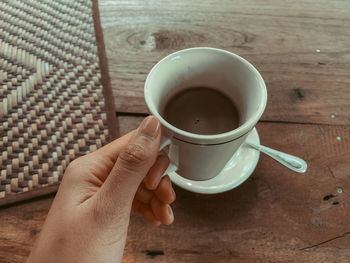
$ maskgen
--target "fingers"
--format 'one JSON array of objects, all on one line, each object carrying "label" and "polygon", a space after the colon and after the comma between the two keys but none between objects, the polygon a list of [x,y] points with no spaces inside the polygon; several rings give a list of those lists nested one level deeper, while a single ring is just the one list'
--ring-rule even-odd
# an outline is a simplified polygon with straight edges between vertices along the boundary
[{"label": "fingers", "polygon": [[144,182],[146,186],[149,190],[154,190],[157,188],[163,174],[166,170],[169,165],[170,162],[168,156],[162,154],[157,157],[157,161],[155,163],[151,168],[148,173],[144,181]]},{"label": "fingers", "polygon": [[173,190],[171,182],[169,176],[164,176],[166,177],[163,177],[156,190],[155,189],[155,193],[159,200],[160,200],[164,203],[169,204],[173,203],[175,201],[176,197],[174,190]]},{"label": "fingers", "polygon": [[136,193],[135,198],[139,201],[145,204],[151,203],[150,202],[154,194],[158,197],[158,199],[162,201],[163,203],[170,204],[174,202],[176,198],[176,196],[171,183],[169,176],[164,176],[161,180],[156,190],[152,191],[147,189],[144,184],[140,184],[140,185]]},{"label": "fingers", "polygon": [[150,116],[144,119],[137,131],[130,139],[127,145],[120,153],[111,171],[100,189],[99,193],[108,204],[111,204],[111,209],[117,211],[124,207],[127,209],[126,205],[131,203],[138,187],[157,158],[160,141],[160,123],[154,116]]},{"label": "fingers", "polygon": [[150,190],[154,190],[158,198],[164,203],[170,203],[174,202],[175,198],[175,193],[172,187],[171,182],[169,176],[162,177],[162,175],[168,167],[170,162],[168,157],[162,154],[158,156],[156,163],[151,167],[144,181],[145,186]]},{"label": "fingers", "polygon": [[[133,206],[134,211],[138,212],[143,216],[145,220],[153,225],[159,225],[154,219],[164,224],[171,224],[174,220],[173,212],[169,205],[171,203],[176,199],[175,194],[172,187],[170,179],[167,175],[161,179],[161,180],[156,190],[154,191],[148,190],[143,183],[139,187],[134,199]],[[152,212],[153,216],[149,213]],[[150,209],[146,209],[147,206]]]},{"label": "fingers", "polygon": [[166,204],[162,202],[155,196],[154,196],[151,201],[150,205],[153,213],[155,217],[163,223],[163,224],[168,225],[174,222],[174,216],[171,208],[170,205]]},{"label": "fingers", "polygon": [[154,226],[159,226],[161,223],[161,221],[157,219],[152,211],[149,206],[142,204],[141,207],[140,212],[145,220],[150,224]]},{"label": "fingers", "polygon": [[147,204],[149,204],[154,194],[154,193],[146,188],[143,183],[141,183],[137,191],[134,199],[136,199],[142,203]]},{"label": "fingers", "polygon": [[146,222],[154,226],[159,226],[161,223],[161,221],[156,218],[153,212],[149,206],[140,202],[136,200],[134,200],[133,205],[133,209],[137,212],[141,214]]}]

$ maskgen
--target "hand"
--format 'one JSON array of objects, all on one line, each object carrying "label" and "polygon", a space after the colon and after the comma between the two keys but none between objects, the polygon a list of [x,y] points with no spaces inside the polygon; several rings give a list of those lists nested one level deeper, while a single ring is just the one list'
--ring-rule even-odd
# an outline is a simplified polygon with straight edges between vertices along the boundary
[{"label": "hand", "polygon": [[158,156],[161,132],[160,123],[155,117],[151,116],[144,119],[139,128],[92,153],[86,155],[75,160],[67,167],[64,177],[39,237],[27,262],[119,262],[122,256],[125,243],[131,208],[142,214],[145,220],[154,225],[165,224],[171,224],[175,218],[169,205],[176,199],[169,177],[161,177],[170,162],[164,153]]}]

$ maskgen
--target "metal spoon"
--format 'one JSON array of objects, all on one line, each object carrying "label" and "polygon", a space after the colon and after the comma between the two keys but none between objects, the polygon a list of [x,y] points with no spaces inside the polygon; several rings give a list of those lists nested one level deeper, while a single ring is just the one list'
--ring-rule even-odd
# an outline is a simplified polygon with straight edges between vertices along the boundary
[{"label": "metal spoon", "polygon": [[259,145],[246,141],[245,143],[251,147],[270,156],[272,158],[279,162],[288,168],[294,171],[299,173],[303,173],[306,172],[307,168],[307,163],[303,160],[302,159],[295,156],[291,155],[272,149],[265,146]]}]

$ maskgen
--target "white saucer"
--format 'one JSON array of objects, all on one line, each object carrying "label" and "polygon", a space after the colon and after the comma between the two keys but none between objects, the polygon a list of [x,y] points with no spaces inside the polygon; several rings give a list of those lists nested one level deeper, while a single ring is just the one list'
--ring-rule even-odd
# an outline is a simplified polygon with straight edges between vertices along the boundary
[{"label": "white saucer", "polygon": [[[169,177],[173,183],[182,188],[192,192],[204,194],[212,194],[221,193],[232,189],[238,186],[242,183],[251,175],[255,168],[258,162],[259,158],[260,152],[244,144],[236,151],[236,152],[232,157],[220,174],[213,178],[208,180],[202,181],[198,181],[190,180],[180,176],[175,172],[169,173]],[[259,136],[255,127],[248,136],[247,140],[256,144],[260,144]]]}]

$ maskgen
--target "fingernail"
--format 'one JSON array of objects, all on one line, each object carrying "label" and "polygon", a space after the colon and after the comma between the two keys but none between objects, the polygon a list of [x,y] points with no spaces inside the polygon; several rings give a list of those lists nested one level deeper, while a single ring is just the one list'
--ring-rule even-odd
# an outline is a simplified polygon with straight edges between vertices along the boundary
[{"label": "fingernail", "polygon": [[172,219],[173,215],[172,208],[168,205],[167,206],[167,210],[168,214]]},{"label": "fingernail", "polygon": [[157,222],[153,222],[152,225],[156,227],[157,227],[161,225],[161,222],[159,221],[155,221]]},{"label": "fingernail", "polygon": [[168,220],[167,224],[171,224],[174,220],[174,215],[172,210],[170,206],[168,204],[167,206],[167,211],[169,218],[169,222]]},{"label": "fingernail", "polygon": [[163,177],[159,177],[157,180],[152,183],[151,190],[155,190],[158,186],[160,182],[160,181],[162,178]]},{"label": "fingernail", "polygon": [[172,193],[175,200],[176,198],[176,194],[173,188],[172,187]]},{"label": "fingernail", "polygon": [[140,134],[151,137],[152,138],[156,138],[158,134],[159,130],[160,124],[157,118],[153,116],[149,116],[141,123],[140,130]]},{"label": "fingernail", "polygon": [[160,176],[157,178],[158,179],[154,181],[152,185],[152,190],[155,190],[158,186],[161,180],[167,178],[165,177],[169,177],[167,174],[166,176],[162,177],[164,176]]}]

